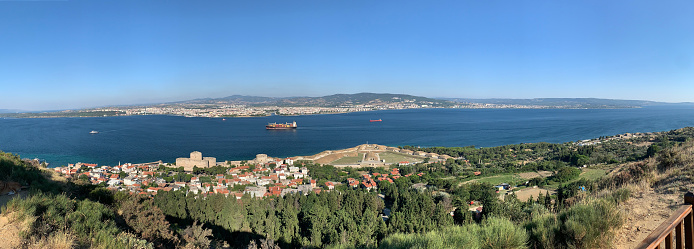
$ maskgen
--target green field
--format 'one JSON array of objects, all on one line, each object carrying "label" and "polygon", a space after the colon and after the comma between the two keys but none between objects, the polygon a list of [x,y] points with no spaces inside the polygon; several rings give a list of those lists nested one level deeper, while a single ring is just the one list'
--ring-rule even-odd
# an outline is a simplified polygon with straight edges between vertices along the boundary
[{"label": "green field", "polygon": [[504,175],[499,175],[479,178],[474,180],[476,182],[489,183],[493,185],[495,185],[503,183],[507,183],[513,185],[521,181],[525,181],[524,179],[520,177],[516,174],[502,174]]},{"label": "green field", "polygon": [[362,160],[364,155],[363,153],[359,153],[358,156],[354,157],[344,157],[330,163],[333,165],[339,165],[358,164]]},{"label": "green field", "polygon": [[601,169],[585,168],[587,169],[583,169],[583,172],[580,174],[580,178],[583,178],[587,180],[595,180],[606,175],[606,171]]},{"label": "green field", "polygon": [[418,162],[422,162],[423,158],[415,156],[396,153],[390,152],[380,152],[379,156],[381,160],[385,160],[385,163],[390,164],[394,163],[398,163],[402,161],[408,161],[411,163]]}]

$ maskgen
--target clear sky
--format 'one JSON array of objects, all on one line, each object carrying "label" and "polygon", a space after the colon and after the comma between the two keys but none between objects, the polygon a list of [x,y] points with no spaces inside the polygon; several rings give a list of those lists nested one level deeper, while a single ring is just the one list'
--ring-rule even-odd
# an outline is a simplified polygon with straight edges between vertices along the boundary
[{"label": "clear sky", "polygon": [[401,93],[433,97],[498,98],[584,97],[651,100],[673,102],[694,101],[694,1],[587,0],[575,1],[463,1],[389,1],[385,0],[251,1],[210,0],[200,1],[11,1],[0,1],[0,109],[45,110],[162,102],[207,97],[222,97],[236,94],[263,96],[320,96],[333,94],[366,92]]}]

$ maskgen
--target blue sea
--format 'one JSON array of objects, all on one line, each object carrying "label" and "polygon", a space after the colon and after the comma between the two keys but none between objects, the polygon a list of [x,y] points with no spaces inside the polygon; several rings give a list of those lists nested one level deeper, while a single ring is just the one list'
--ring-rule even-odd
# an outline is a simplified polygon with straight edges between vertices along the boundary
[{"label": "blue sea", "polygon": [[[561,143],[625,133],[666,131],[694,125],[694,106],[668,105],[629,109],[422,109],[380,111],[338,114],[297,116],[280,116],[241,118],[194,118],[171,116],[138,116],[82,118],[8,119],[0,119],[0,150],[17,154],[25,158],[37,158],[45,160],[53,167],[78,162],[97,163],[101,165],[114,165],[127,162],[137,163],[157,161],[174,162],[176,157],[187,157],[191,151],[201,151],[204,156],[216,157],[218,161],[253,159],[256,154],[263,153],[273,157],[285,157],[301,155],[310,155],[326,150],[337,150],[367,143],[395,146],[409,145],[420,146],[468,146],[487,147],[511,144],[539,142]],[[289,122],[296,121],[300,127],[295,130],[266,130],[264,126],[271,122]],[[372,119],[382,119],[382,122],[368,122]],[[99,134],[88,134],[95,129]]]}]

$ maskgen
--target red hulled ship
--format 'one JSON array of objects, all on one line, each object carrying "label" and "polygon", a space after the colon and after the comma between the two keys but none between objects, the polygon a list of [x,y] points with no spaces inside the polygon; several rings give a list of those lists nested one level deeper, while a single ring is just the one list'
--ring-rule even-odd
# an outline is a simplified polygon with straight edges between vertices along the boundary
[{"label": "red hulled ship", "polygon": [[291,123],[278,124],[276,123],[269,123],[267,126],[266,124],[266,129],[270,130],[283,129],[296,129],[297,127],[297,125],[295,121]]}]

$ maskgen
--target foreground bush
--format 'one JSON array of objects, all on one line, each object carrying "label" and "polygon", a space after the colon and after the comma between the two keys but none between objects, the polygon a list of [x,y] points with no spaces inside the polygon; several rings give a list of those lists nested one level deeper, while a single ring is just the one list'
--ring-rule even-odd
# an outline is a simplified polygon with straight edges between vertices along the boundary
[{"label": "foreground bush", "polygon": [[13,221],[21,225],[21,236],[30,244],[37,248],[41,248],[45,245],[51,245],[56,248],[55,244],[64,245],[64,248],[80,247],[97,248],[151,248],[151,244],[128,235],[122,233],[113,221],[114,215],[111,209],[100,203],[87,200],[77,200],[71,199],[64,195],[57,195],[38,193],[26,198],[13,198],[1,212],[10,214]]},{"label": "foreground bush", "polygon": [[515,225],[507,219],[502,218],[490,217],[482,222],[480,225],[474,224],[470,224],[463,226],[458,226],[448,227],[438,231],[434,231],[423,234],[396,234],[386,237],[381,243],[379,247],[384,249],[399,248],[418,248],[422,249],[457,248],[506,249],[516,249],[527,248],[526,243],[528,239],[528,235],[522,227]]},{"label": "foreground bush", "polygon": [[610,199],[591,199],[562,210],[559,214],[543,213],[533,216],[531,221],[526,224],[526,228],[530,234],[530,243],[532,247],[537,248],[610,248],[614,231],[622,225],[622,219],[614,200]]}]

